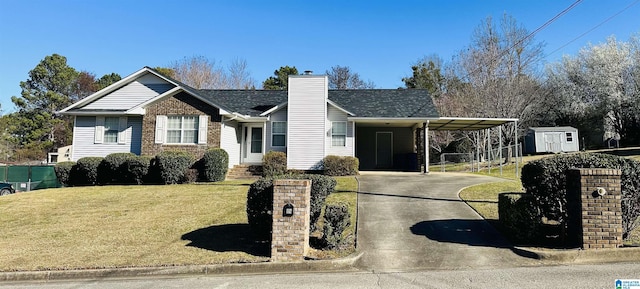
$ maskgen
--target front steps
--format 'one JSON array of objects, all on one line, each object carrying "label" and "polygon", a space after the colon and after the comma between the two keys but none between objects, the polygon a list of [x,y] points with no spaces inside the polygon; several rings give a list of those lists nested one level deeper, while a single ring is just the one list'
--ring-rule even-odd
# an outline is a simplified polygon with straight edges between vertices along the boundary
[{"label": "front steps", "polygon": [[262,165],[242,164],[238,164],[240,165],[236,165],[227,172],[227,179],[251,179],[258,178],[262,176]]}]

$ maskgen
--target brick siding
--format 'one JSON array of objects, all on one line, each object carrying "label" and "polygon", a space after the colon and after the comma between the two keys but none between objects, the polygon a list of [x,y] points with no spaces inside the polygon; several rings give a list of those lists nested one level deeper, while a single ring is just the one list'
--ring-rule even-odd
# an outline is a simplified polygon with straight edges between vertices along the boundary
[{"label": "brick siding", "polygon": [[[165,99],[153,104],[146,108],[146,112],[143,118],[142,129],[142,155],[154,156],[163,151],[184,151],[192,153],[197,158],[201,158],[208,148],[220,148],[221,118],[218,109],[203,102],[186,93],[182,92],[174,96]],[[207,144],[191,144],[179,145],[155,144],[156,115],[209,115],[209,122],[207,128]]]}]

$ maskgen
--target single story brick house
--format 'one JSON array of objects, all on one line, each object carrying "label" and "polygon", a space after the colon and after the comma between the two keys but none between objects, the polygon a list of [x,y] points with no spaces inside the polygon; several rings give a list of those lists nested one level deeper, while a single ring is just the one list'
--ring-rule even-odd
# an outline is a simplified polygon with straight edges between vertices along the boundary
[{"label": "single story brick house", "polygon": [[426,90],[391,89],[329,90],[327,77],[323,75],[290,75],[288,90],[219,90],[195,89],[161,74],[149,67],[145,67],[119,81],[61,110],[60,114],[74,116],[74,126],[71,159],[75,161],[83,157],[102,156],[118,152],[130,152],[140,155],[154,155],[165,150],[179,150],[191,152],[197,157],[210,148],[222,148],[229,153],[229,167],[241,164],[261,164],[264,153],[271,151],[282,151],[287,153],[289,169],[312,170],[321,169],[321,160],[328,155],[359,157],[361,170],[417,170],[426,158],[424,148],[428,146],[428,138],[421,137],[420,130],[437,129],[480,129],[502,124],[509,120],[481,119],[441,118]]}]

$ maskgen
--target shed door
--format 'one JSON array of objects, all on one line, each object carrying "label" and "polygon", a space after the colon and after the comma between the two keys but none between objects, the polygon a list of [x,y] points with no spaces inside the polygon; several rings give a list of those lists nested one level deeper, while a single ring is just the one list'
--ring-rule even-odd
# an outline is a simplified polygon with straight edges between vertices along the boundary
[{"label": "shed door", "polygon": [[393,167],[393,136],[392,132],[376,132],[376,168],[381,169],[388,169]]},{"label": "shed door", "polygon": [[548,132],[544,134],[544,138],[547,152],[550,152],[557,153],[562,151],[562,133],[556,132]]}]

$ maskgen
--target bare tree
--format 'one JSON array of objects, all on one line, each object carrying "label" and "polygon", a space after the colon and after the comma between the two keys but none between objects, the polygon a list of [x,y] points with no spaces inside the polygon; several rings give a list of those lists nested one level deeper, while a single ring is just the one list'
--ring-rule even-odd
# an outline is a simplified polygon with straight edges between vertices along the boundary
[{"label": "bare tree", "polygon": [[[540,68],[543,55],[543,44],[537,42],[529,36],[529,32],[523,26],[519,25],[513,17],[504,14],[498,27],[489,16],[473,33],[471,44],[457,55],[447,77],[449,82],[446,93],[464,103],[466,116],[479,117],[520,118],[523,123],[529,122],[527,108],[533,100],[541,94],[539,77],[538,72]],[[508,144],[514,141],[514,126],[508,126],[503,132],[503,138]]]},{"label": "bare tree", "polygon": [[175,79],[197,89],[214,89],[227,88],[227,80],[223,69],[217,66],[215,60],[210,60],[203,56],[194,56],[190,58],[186,57],[181,60],[173,62],[170,67],[175,73]]},{"label": "bare tree", "polygon": [[351,71],[351,69],[347,66],[341,66],[337,65],[332,67],[330,71],[325,71],[328,77],[330,89],[370,89],[375,87],[374,83],[370,81],[365,81],[361,79],[359,74]]},{"label": "bare tree", "polygon": [[235,58],[228,67],[228,73],[227,80],[228,88],[235,89],[249,89],[255,87],[255,80],[251,77],[246,60]]},{"label": "bare tree", "polygon": [[251,77],[246,60],[240,59],[234,59],[227,68],[218,64],[215,60],[211,60],[204,56],[194,56],[190,58],[186,57],[178,61],[174,61],[164,73],[194,88],[201,89],[247,89],[255,87],[255,80]]}]

